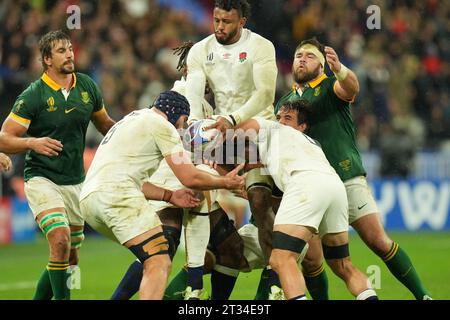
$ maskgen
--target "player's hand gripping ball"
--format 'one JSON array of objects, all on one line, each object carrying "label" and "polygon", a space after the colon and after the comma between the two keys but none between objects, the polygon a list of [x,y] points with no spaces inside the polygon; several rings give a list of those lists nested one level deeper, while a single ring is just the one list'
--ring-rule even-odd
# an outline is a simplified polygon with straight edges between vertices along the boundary
[{"label": "player's hand gripping ball", "polygon": [[188,127],[183,138],[184,142],[190,145],[191,148],[196,149],[200,148],[204,151],[206,150],[210,150],[216,147],[220,142],[222,140],[220,131],[216,129],[205,130],[205,128],[214,124],[217,121],[213,119],[203,119],[194,122]]}]

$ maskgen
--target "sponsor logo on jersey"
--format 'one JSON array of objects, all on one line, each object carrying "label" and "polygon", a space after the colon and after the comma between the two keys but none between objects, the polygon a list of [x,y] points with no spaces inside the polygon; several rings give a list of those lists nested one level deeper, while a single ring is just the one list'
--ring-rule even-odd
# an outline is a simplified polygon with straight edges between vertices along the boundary
[{"label": "sponsor logo on jersey", "polygon": [[247,53],[245,52],[241,52],[239,55],[239,59],[242,64],[244,61],[246,61],[247,57]]},{"label": "sponsor logo on jersey", "polygon": [[82,101],[84,104],[88,104],[90,102],[90,98],[88,93],[85,91],[80,93],[82,94],[81,95]]},{"label": "sponsor logo on jersey", "polygon": [[75,110],[77,108],[75,107],[69,109],[65,109],[65,114],[67,114]]},{"label": "sponsor logo on jersey", "polygon": [[224,54],[223,55],[223,59],[228,60],[231,56],[231,54],[230,53],[226,53]]},{"label": "sponsor logo on jersey", "polygon": [[46,109],[48,112],[53,112],[57,110],[57,107],[55,107],[55,101],[53,97],[50,97],[47,101],[47,105],[50,107]]},{"label": "sponsor logo on jersey", "polygon": [[214,57],[214,53],[209,53],[207,56],[207,60],[206,64],[213,64]]}]

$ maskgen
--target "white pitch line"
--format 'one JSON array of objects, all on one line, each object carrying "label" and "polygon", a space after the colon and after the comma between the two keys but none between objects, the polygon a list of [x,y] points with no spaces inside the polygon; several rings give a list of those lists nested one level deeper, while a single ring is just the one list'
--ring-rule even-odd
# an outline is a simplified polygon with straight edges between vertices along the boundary
[{"label": "white pitch line", "polygon": [[36,286],[36,281],[29,281],[27,282],[21,282],[2,284],[0,282],[0,291],[8,291],[15,290],[28,289],[35,288]]}]

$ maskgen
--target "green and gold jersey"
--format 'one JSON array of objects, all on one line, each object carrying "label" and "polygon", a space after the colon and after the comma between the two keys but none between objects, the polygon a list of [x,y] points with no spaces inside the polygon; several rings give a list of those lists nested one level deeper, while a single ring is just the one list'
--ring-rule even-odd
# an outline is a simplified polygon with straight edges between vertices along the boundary
[{"label": "green and gold jersey", "polygon": [[82,183],[85,176],[83,158],[86,131],[92,114],[96,112],[104,112],[103,99],[97,86],[89,76],[79,73],[74,73],[74,81],[66,101],[61,87],[45,73],[40,79],[34,82],[24,91],[18,97],[8,117],[27,128],[27,137],[49,137],[61,141],[63,145],[63,149],[58,156],[50,157],[38,154],[31,150],[27,152],[25,160],[24,177],[26,181],[36,176],[44,177],[60,185],[70,185]]},{"label": "green and gold jersey", "polygon": [[313,115],[310,129],[307,134],[319,142],[328,160],[343,181],[366,174],[362,164],[361,156],[357,148],[355,134],[355,128],[350,109],[350,102],[342,99],[338,97],[335,91],[336,78],[324,75],[319,78],[308,83],[300,93],[295,86],[292,91],[280,99],[276,105],[275,114],[285,102],[291,102],[302,99],[306,100],[311,104],[313,111]]}]

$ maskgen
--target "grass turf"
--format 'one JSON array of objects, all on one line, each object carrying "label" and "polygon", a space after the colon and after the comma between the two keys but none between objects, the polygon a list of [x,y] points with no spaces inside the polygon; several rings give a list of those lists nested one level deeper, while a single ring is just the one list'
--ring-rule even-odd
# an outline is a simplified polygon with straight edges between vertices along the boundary
[{"label": "grass turf", "polygon": [[[86,239],[81,250],[80,264],[81,276],[81,290],[72,290],[72,299],[92,300],[97,299],[109,299],[116,286],[130,263],[134,260],[133,255],[120,246],[102,237],[92,236]],[[390,233],[391,238],[402,246],[409,255],[422,280],[434,299],[450,299],[450,255],[450,233]],[[27,244],[17,244],[0,247],[0,299],[30,299],[33,295],[35,284],[47,262],[48,251],[46,242],[40,235],[35,242]],[[380,287],[377,291],[380,299],[413,299],[413,295],[391,275],[385,264],[367,248],[356,235],[351,235],[350,250],[354,264],[365,273],[370,265],[378,266],[381,272]],[[253,299],[257,286],[260,274],[260,269],[249,273],[241,273],[234,289],[231,299],[240,299],[249,300]],[[343,282],[339,279],[327,267],[327,272],[329,280],[329,293],[331,299],[354,299],[347,291]],[[180,250],[175,258],[171,277],[180,269],[184,262],[184,253]],[[205,276],[205,287],[210,291],[209,276]]]}]

